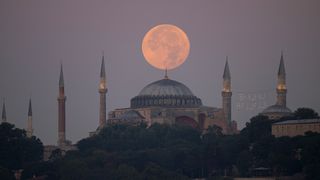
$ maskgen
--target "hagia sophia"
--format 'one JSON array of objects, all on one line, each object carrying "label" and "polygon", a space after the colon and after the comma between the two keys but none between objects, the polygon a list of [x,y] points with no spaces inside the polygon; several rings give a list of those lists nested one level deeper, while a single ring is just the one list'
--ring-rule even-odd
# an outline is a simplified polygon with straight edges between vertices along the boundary
[{"label": "hagia sophia", "polygon": [[[167,74],[161,79],[153,82],[145,86],[136,96],[131,98],[130,103],[130,107],[118,108],[111,111],[107,114],[106,109],[107,102],[106,97],[107,89],[104,56],[102,56],[99,87],[98,90],[100,97],[99,124],[96,131],[90,133],[91,136],[97,133],[104,127],[114,123],[137,124],[143,122],[149,126],[154,123],[167,124],[180,124],[189,126],[204,131],[210,126],[214,125],[219,126],[224,134],[233,134],[238,133],[237,125],[236,121],[232,119],[231,109],[232,105],[231,73],[229,68],[228,59],[226,61],[222,78],[222,93],[221,91],[222,100],[221,107],[211,107],[202,104],[202,100],[192,93],[192,91],[185,85],[175,80],[169,78]],[[286,79],[283,55],[281,55],[280,63],[278,73],[277,100],[276,104],[265,109],[260,114],[268,116],[271,119],[275,119],[290,115],[292,112],[286,105]],[[65,108],[66,98],[64,88],[64,82],[63,69],[61,64],[59,83],[59,94],[57,99],[58,103],[58,146],[68,146],[72,144],[66,137],[66,112]],[[29,100],[28,123],[26,130],[28,136],[32,136],[33,132],[32,125],[32,108]],[[3,103],[2,114],[2,122],[6,122],[6,114],[5,103]]]},{"label": "hagia sophia", "polygon": [[[164,78],[151,83],[144,87],[139,94],[131,99],[131,104],[129,108],[120,108],[109,112],[107,123],[127,123],[132,124],[142,122],[146,122],[149,126],[154,123],[159,123],[174,124],[174,123],[187,125],[197,129],[204,130],[213,125],[220,126],[225,134],[230,134],[237,133],[237,123],[231,119],[231,98],[232,94],[231,89],[231,79],[228,62],[226,61],[223,77],[222,104],[222,108],[212,107],[206,106],[202,104],[202,100],[192,93],[192,91],[185,85],[177,81],[170,79],[166,74]],[[105,77],[101,76],[101,82],[102,84]],[[98,91],[104,92],[102,88]],[[102,70],[102,76],[104,73],[102,68]],[[104,102],[100,104],[103,106]]]},{"label": "hagia sophia", "polygon": [[[190,46],[187,35],[180,29],[174,25],[164,24],[152,28],[145,36],[142,43],[142,51],[145,58],[151,65],[157,68],[165,70],[164,77],[149,84],[142,88],[140,92],[130,100],[130,107],[123,107],[115,109],[107,113],[106,108],[108,102],[105,95],[108,91],[104,54],[102,54],[99,86],[98,91],[100,96],[99,113],[99,123],[97,127],[93,132],[89,132],[90,137],[96,135],[105,127],[114,124],[121,124],[136,125],[144,122],[148,127],[155,123],[172,125],[175,124],[189,126],[198,130],[204,132],[211,126],[219,126],[224,134],[236,134],[239,132],[236,121],[232,119],[232,98],[231,75],[227,56],[222,76],[221,107],[212,107],[204,105],[202,100],[196,95],[192,91],[188,86],[176,80],[170,78],[167,74],[167,67],[171,69],[180,65],[184,62],[188,55]],[[268,107],[259,114],[267,116],[270,120],[292,115],[292,111],[286,106],[286,96],[287,92],[286,83],[286,75],[283,55],[282,52],[277,77],[278,80],[276,90],[277,96],[277,100],[275,104]],[[62,147],[66,150],[72,146],[72,142],[66,139],[66,99],[62,64],[61,64],[59,80],[58,103],[58,147]],[[33,136],[31,98],[29,102],[28,121],[26,130],[28,138]],[[7,121],[6,115],[5,102],[3,102],[2,117],[2,123]],[[111,74],[108,78],[112,78]]]},{"label": "hagia sophia", "polygon": [[[149,126],[155,123],[166,124],[180,124],[189,126],[204,131],[210,126],[214,125],[219,126],[224,134],[233,134],[238,133],[237,122],[233,120],[231,112],[232,102],[231,75],[227,58],[225,63],[224,72],[222,76],[222,89],[221,96],[222,98],[221,107],[212,107],[204,105],[201,99],[194,94],[188,87],[188,86],[170,78],[166,72],[164,77],[145,86],[136,96],[131,98],[130,103],[130,107],[117,108],[107,113],[106,108],[107,102],[106,97],[107,89],[104,56],[102,56],[100,75],[100,79],[98,91],[100,95],[99,125],[96,130],[89,133],[92,135],[98,133],[102,128],[110,124],[121,123],[134,125],[143,122]],[[286,105],[286,95],[287,91],[286,84],[286,75],[283,55],[281,53],[280,63],[277,75],[278,79],[276,91],[277,95],[277,100],[275,104],[268,107],[259,114],[267,116],[271,119],[278,119],[285,116],[289,116],[293,113]],[[66,98],[64,88],[64,84],[63,69],[61,64],[59,83],[59,94],[57,99],[58,103],[58,146],[68,146],[72,144],[66,137],[66,112],[65,108]],[[33,135],[32,120],[32,107],[30,98],[28,113],[28,121],[26,131],[29,137]],[[2,122],[6,122],[6,111],[5,102],[3,102],[2,115]]]}]

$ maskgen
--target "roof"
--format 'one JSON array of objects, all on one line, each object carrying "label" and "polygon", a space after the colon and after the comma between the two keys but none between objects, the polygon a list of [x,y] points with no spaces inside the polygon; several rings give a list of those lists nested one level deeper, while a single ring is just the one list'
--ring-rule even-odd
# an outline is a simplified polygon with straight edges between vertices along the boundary
[{"label": "roof", "polygon": [[61,63],[60,72],[59,83],[59,87],[64,87],[64,80],[63,71],[63,67]]},{"label": "roof", "polygon": [[143,88],[139,94],[139,96],[163,96],[169,95],[176,96],[193,96],[193,94],[189,88],[183,84],[179,82],[169,79],[165,79],[159,80],[152,83]]},{"label": "roof", "polygon": [[285,76],[286,72],[285,74],[285,69],[283,55],[282,53],[281,56],[280,63],[278,71],[278,76],[282,75]]},{"label": "roof", "polygon": [[104,56],[103,54],[102,59],[101,66],[100,77],[101,78],[105,78],[106,76],[105,69]]},{"label": "roof", "polygon": [[228,62],[228,56],[225,64],[225,66],[223,75],[223,79],[231,79],[229,67]]},{"label": "roof", "polygon": [[280,122],[274,123],[272,124],[274,125],[278,125],[293,124],[307,124],[320,123],[320,119],[300,119],[298,120],[288,120]]},{"label": "roof", "polygon": [[118,119],[125,120],[125,121],[136,120],[140,120],[145,119],[138,111],[132,110],[128,110],[130,111],[127,111],[123,114],[118,117]]},{"label": "roof", "polygon": [[32,116],[32,108],[31,99],[30,97],[29,102],[28,115],[28,116]]},{"label": "roof", "polygon": [[292,113],[292,112],[288,107],[281,105],[276,104],[271,106],[270,106],[263,110],[262,114],[267,113]]}]

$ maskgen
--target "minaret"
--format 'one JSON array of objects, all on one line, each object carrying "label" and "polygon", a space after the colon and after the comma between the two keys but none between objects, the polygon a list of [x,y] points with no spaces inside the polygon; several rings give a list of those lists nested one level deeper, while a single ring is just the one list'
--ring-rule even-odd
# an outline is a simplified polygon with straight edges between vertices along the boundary
[{"label": "minaret", "polygon": [[281,53],[281,57],[280,62],[278,73],[278,77],[277,90],[276,88],[277,94],[277,105],[286,106],[286,95],[287,91],[286,84],[286,77],[285,68],[284,64],[283,53]]},{"label": "minaret", "polygon": [[222,107],[227,120],[230,124],[231,120],[231,98],[232,94],[231,89],[231,79],[229,67],[228,62],[228,57],[226,57],[226,61],[223,76],[223,82],[222,99]]},{"label": "minaret", "polygon": [[32,108],[31,99],[30,97],[29,102],[28,114],[27,129],[27,137],[32,137],[33,135],[32,120]]},{"label": "minaret", "polygon": [[107,90],[106,79],[105,66],[104,59],[104,55],[103,53],[102,59],[100,75],[99,91],[100,97],[100,104],[99,121],[99,128],[103,128],[106,124],[106,96]]},{"label": "minaret", "polygon": [[58,101],[58,146],[65,145],[66,143],[65,126],[65,116],[66,116],[65,112],[66,106],[65,108],[66,97],[64,91],[64,81],[62,63],[61,65],[59,83],[59,95],[57,99]]},{"label": "minaret", "polygon": [[3,99],[3,103],[2,114],[2,122],[6,122],[7,120],[6,111],[5,102]]}]

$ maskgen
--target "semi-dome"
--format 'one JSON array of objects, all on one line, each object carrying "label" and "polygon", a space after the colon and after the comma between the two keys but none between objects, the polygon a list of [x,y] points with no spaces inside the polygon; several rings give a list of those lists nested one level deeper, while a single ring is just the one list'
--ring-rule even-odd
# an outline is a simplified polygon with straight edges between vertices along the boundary
[{"label": "semi-dome", "polygon": [[119,120],[120,119],[124,121],[142,121],[144,118],[140,113],[134,110],[130,110],[128,111],[123,114],[119,116]]},{"label": "semi-dome", "polygon": [[131,99],[131,108],[138,108],[154,106],[177,107],[198,107],[202,104],[200,99],[193,95],[192,91],[188,87],[181,83],[167,78],[156,81],[150,84],[145,87],[140,91],[139,95]]}]

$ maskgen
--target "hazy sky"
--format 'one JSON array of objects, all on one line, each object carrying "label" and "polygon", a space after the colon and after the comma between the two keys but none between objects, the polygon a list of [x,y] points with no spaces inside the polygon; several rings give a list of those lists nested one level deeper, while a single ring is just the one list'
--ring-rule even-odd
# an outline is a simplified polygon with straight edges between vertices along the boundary
[{"label": "hazy sky", "polygon": [[67,138],[76,142],[98,127],[99,103],[98,85],[102,50],[105,54],[108,86],[107,101],[107,111],[117,108],[129,107],[130,99],[138,94],[143,87],[152,82],[163,78],[164,72],[154,68],[145,61],[141,52],[141,44],[144,34],[155,25],[166,23],[177,25],[185,31],[190,39],[191,49],[189,56],[183,65],[169,73],[170,78],[181,82],[188,86],[196,96],[200,97],[205,105],[221,107],[222,74],[226,55],[228,55],[232,79],[233,99],[233,119],[237,121],[240,128],[244,127],[245,122],[269,105],[275,102],[276,77],[281,51],[283,49],[287,76],[288,93],[287,97],[288,107],[294,110],[298,107],[311,107],[320,113],[320,70],[320,1],[284,0],[219,1],[211,0],[161,0],[156,1],[150,0],[102,0],[98,1],[78,0],[43,1],[39,0],[0,0],[0,96],[6,99],[8,121],[21,128],[27,127],[28,98],[32,96],[34,132],[45,144],[57,144],[57,105],[59,66],[61,59],[64,67],[65,87],[67,99]]}]

